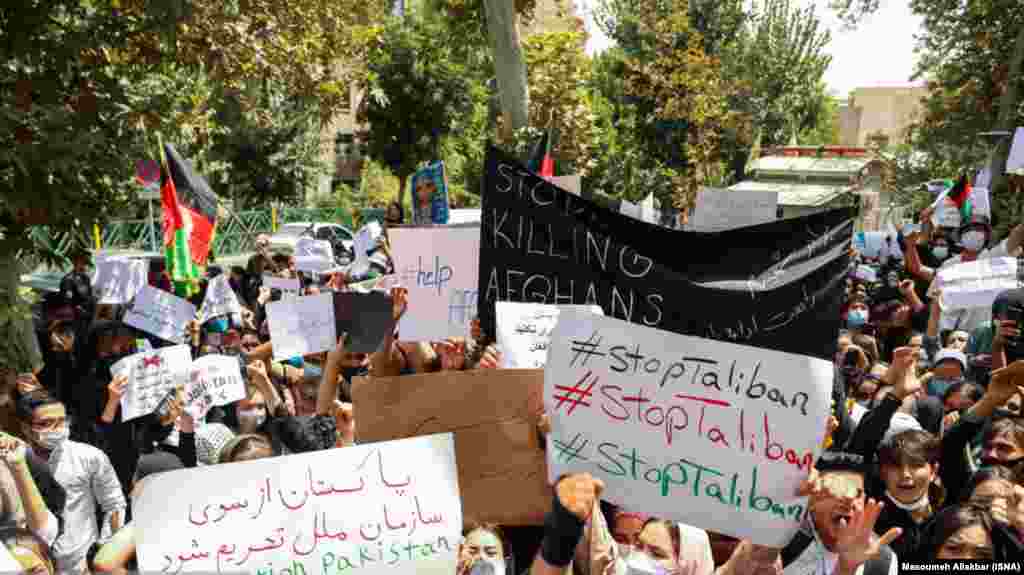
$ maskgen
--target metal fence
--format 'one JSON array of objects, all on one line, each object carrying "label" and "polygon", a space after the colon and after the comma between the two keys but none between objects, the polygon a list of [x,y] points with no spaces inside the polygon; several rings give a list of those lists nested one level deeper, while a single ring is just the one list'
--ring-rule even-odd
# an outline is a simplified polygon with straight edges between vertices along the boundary
[{"label": "metal fence", "polygon": [[[254,251],[256,237],[262,233],[271,234],[274,226],[274,211],[271,209],[230,212],[218,221],[213,250],[218,256],[231,256]],[[121,220],[110,222],[99,230],[99,249],[162,251],[162,221],[158,216],[151,223],[149,219],[137,220]],[[352,213],[339,208],[297,208],[287,207],[277,210],[277,226],[295,222],[329,222],[338,223],[353,229]],[[33,227],[30,233],[38,245],[46,245],[58,253],[66,254],[71,245],[71,235],[64,233],[54,233],[45,226]],[[364,221],[383,219],[384,210],[373,208],[360,209],[360,218]]]}]

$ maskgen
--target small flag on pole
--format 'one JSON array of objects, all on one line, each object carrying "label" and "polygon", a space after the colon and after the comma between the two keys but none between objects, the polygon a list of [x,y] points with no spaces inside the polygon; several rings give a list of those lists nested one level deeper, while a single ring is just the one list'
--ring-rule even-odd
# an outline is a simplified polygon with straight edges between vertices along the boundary
[{"label": "small flag on pole", "polygon": [[217,199],[206,180],[196,172],[190,162],[182,157],[169,143],[161,147],[162,162],[161,179],[161,200],[163,211],[163,223],[166,266],[177,293],[185,297],[191,297],[196,291],[201,268],[205,267],[215,234],[218,206]]}]

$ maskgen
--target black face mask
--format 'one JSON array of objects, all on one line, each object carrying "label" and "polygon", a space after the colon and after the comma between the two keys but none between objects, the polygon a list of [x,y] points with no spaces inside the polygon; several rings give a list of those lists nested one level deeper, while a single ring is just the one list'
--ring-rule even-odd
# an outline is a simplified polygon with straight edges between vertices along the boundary
[{"label": "black face mask", "polygon": [[360,367],[358,368],[343,368],[341,371],[343,378],[347,381],[351,383],[353,377],[360,377],[368,375],[369,371],[368,367]]}]

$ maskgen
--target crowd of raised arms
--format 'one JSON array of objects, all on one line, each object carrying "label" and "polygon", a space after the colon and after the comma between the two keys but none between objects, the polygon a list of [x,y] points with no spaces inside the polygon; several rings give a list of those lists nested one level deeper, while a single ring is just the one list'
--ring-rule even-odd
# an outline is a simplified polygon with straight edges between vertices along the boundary
[{"label": "crowd of raised arms", "polygon": [[[907,236],[894,232],[875,259],[855,253],[856,269],[849,274],[836,346],[833,409],[825,448],[798,493],[810,499],[802,530],[783,548],[772,548],[616,506],[602,500],[603,481],[583,473],[559,478],[543,527],[486,525],[466,516],[455,575],[520,573],[605,575],[637,573],[693,575],[779,573],[850,574],[897,573],[899,562],[943,559],[1024,561],[1024,360],[1024,291],[1001,292],[989,312],[942,310],[937,274],[946,266],[994,257],[1018,257],[1024,237],[1024,226],[1015,227],[1006,238],[994,238],[988,221],[974,219],[959,229],[934,228],[926,211],[923,228]],[[145,347],[156,350],[169,344],[123,324],[123,309],[97,304],[90,288],[90,254],[79,253],[59,292],[43,301],[41,340],[46,365],[35,373],[19,374],[5,394],[0,451],[0,538],[24,572],[34,574],[136,571],[136,533],[132,504],[154,476],[186,468],[213,466],[354,446],[359,439],[359,414],[352,409],[352,380],[451,371],[500,369],[502,349],[476,329],[469,337],[428,342],[403,340],[400,333],[388,333],[374,354],[349,352],[343,339],[329,352],[275,362],[265,308],[282,295],[262,285],[264,275],[301,280],[302,295],[345,290],[358,279],[340,274],[312,277],[296,271],[291,256],[271,253],[264,241],[245,267],[209,268],[193,303],[200,304],[207,281],[224,274],[244,309],[241,314],[210,318],[187,327],[193,358],[214,354],[234,356],[243,364],[246,398],[211,410],[200,421],[185,412],[181,391],[154,413],[125,421],[120,410],[129,378],[111,373],[113,364]],[[394,321],[408,312],[407,291],[391,286]],[[383,275],[392,272],[385,234],[377,253]],[[402,224],[402,211],[391,206],[386,225]],[[548,433],[548,419],[541,417],[540,434]]]}]

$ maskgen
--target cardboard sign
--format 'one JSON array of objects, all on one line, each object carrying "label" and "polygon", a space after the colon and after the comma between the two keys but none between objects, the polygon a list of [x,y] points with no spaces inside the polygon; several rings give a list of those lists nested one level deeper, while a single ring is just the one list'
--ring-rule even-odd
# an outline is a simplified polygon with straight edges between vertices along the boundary
[{"label": "cardboard sign", "polygon": [[974,308],[983,308],[990,309],[995,299],[1001,292],[1018,288],[1017,269],[1017,259],[1007,257],[976,260],[944,267],[939,270],[937,276],[938,285],[941,290],[941,307],[943,311],[949,311]]},{"label": "cardboard sign", "polygon": [[544,464],[544,455],[539,445],[537,425],[542,406],[543,373],[539,370],[481,370],[416,375],[388,378],[354,378],[352,392],[354,408],[360,414],[356,439],[362,445],[378,441],[454,431],[463,513],[467,518],[506,525],[540,525],[550,507],[552,491],[547,482]]},{"label": "cardboard sign", "polygon": [[274,359],[278,361],[333,350],[337,344],[337,335],[334,314],[334,295],[331,291],[320,294],[289,299],[267,304],[266,309],[273,350]]},{"label": "cardboard sign", "polygon": [[222,355],[206,355],[195,360],[190,366],[186,383],[184,403],[187,411],[196,421],[200,421],[207,413],[211,407],[227,405],[246,398],[246,387],[241,373],[238,358]]},{"label": "cardboard sign", "polygon": [[778,194],[771,192],[728,190],[708,188],[701,188],[692,214],[685,228],[690,231],[709,232],[716,232],[757,225],[775,221],[777,213]]},{"label": "cardboard sign", "polygon": [[423,574],[449,575],[455,572],[463,519],[460,507],[455,454],[451,433],[405,440],[167,472],[152,476],[133,505],[139,571],[153,573],[255,573],[332,574],[345,572],[406,575]]},{"label": "cardboard sign", "polygon": [[130,302],[148,281],[148,261],[139,259],[119,258],[105,258],[96,260],[92,284],[94,294],[100,304],[125,304]]},{"label": "cardboard sign", "polygon": [[226,275],[221,274],[209,282],[199,314],[200,322],[216,317],[241,313],[242,309]]},{"label": "cardboard sign", "polygon": [[[635,220],[568,193],[533,174],[492,146],[487,155],[480,236],[478,313],[484,334],[495,336],[495,303],[501,301],[553,304],[599,305],[608,316],[673,332],[826,358],[833,357],[844,283],[849,266],[849,249],[856,210],[845,208],[716,233],[697,233],[672,230]],[[448,251],[436,251],[443,257],[458,256],[454,242]]]},{"label": "cardboard sign", "polygon": [[389,294],[374,292],[364,294],[349,292],[345,293],[333,293],[335,326],[337,335],[348,333],[345,350],[358,353],[372,353],[376,351],[387,334],[394,330],[393,309],[393,301]]},{"label": "cardboard sign", "polygon": [[555,185],[577,196],[581,196],[581,179],[579,175],[567,175],[563,176],[553,176],[547,179]]},{"label": "cardboard sign", "polygon": [[478,292],[480,227],[431,227],[423,228],[407,227],[391,229],[390,234],[395,270],[403,286],[408,289],[409,307],[400,324],[400,335],[403,341],[421,341],[442,340],[448,337],[468,335],[470,321],[477,316],[476,301]]},{"label": "cardboard sign", "polygon": [[128,421],[154,412],[160,404],[171,391],[185,384],[186,374],[192,362],[191,351],[188,345],[178,345],[149,352],[137,353],[120,360],[110,367],[113,376],[124,375],[129,379],[121,399],[121,413],[123,421]]},{"label": "cardboard sign", "polygon": [[576,308],[599,315],[604,315],[599,306],[561,306],[525,303],[498,302],[496,306],[497,320],[497,338],[498,346],[502,353],[502,369],[532,369],[543,368],[546,362],[551,335],[558,320],[560,310]]},{"label": "cardboard sign", "polygon": [[192,321],[196,314],[196,308],[189,302],[170,293],[145,285],[137,294],[132,308],[125,314],[124,323],[167,341],[175,343],[183,343],[188,322]]},{"label": "cardboard sign", "polygon": [[793,537],[807,513],[807,500],[793,496],[819,456],[830,408],[834,365],[824,360],[674,334],[576,310],[562,310],[553,337],[545,372],[544,405],[552,426],[547,448],[549,481],[567,473],[588,472],[606,483],[602,498],[636,512],[644,513],[780,548]]}]

